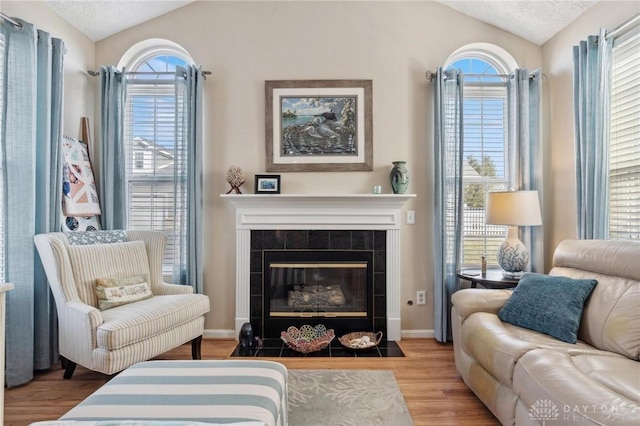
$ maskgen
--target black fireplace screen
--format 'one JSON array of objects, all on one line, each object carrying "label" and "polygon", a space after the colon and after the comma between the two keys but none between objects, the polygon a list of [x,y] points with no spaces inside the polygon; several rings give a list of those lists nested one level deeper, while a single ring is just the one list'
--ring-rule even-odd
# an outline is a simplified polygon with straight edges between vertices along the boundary
[{"label": "black fireplace screen", "polygon": [[372,292],[372,252],[339,252],[277,251],[275,252],[265,252],[265,307],[269,317],[298,317],[302,318],[317,317],[337,318],[342,317],[366,317],[370,315]]},{"label": "black fireplace screen", "polygon": [[356,317],[367,316],[367,261],[359,262],[312,262],[304,263],[274,262],[269,265],[270,287],[270,316],[299,316],[303,317],[318,316],[345,316]]}]

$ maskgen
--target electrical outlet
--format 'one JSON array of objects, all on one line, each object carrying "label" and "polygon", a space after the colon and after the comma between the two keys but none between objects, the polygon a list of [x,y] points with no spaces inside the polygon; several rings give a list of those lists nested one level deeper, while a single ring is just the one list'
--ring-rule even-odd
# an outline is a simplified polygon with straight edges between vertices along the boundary
[{"label": "electrical outlet", "polygon": [[416,304],[419,305],[425,305],[426,303],[426,291],[422,290],[424,291],[417,291]]},{"label": "electrical outlet", "polygon": [[407,210],[409,211],[406,211],[406,224],[410,224],[411,225],[415,224],[415,211],[411,210]]}]

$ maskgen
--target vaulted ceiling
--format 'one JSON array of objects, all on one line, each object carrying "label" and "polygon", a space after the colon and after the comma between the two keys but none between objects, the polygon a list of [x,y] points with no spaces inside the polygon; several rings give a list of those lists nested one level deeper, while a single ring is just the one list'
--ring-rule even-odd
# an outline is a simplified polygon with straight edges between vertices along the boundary
[{"label": "vaulted ceiling", "polygon": [[[446,6],[459,11],[467,15],[522,37],[540,46],[599,0],[579,1],[575,0],[434,0]],[[195,0],[44,0],[47,5],[72,25],[93,40],[97,41],[186,5]]]}]

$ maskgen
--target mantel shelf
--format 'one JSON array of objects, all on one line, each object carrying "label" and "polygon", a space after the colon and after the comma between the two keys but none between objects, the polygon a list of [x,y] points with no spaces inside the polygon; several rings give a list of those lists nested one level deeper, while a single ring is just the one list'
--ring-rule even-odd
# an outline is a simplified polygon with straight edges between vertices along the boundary
[{"label": "mantel shelf", "polygon": [[385,198],[389,199],[406,198],[408,199],[416,197],[416,194],[239,194],[231,193],[229,194],[221,194],[221,197],[226,198],[238,199],[245,198],[325,198],[334,198],[343,199],[354,198],[358,199],[363,198]]},{"label": "mantel shelf", "polygon": [[328,205],[326,204],[345,206],[350,205],[361,206],[363,205],[396,207],[401,206],[411,199],[416,198],[416,194],[221,194],[221,197],[229,200],[232,205],[237,206],[257,206],[264,207],[270,205],[277,205],[285,208],[287,205],[296,206],[307,204],[311,205],[315,204]]}]

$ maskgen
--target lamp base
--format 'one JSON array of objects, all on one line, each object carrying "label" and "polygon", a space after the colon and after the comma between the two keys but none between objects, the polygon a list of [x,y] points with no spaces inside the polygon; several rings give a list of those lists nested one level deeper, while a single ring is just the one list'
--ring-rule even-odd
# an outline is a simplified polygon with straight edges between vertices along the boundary
[{"label": "lamp base", "polygon": [[498,263],[503,270],[503,276],[506,278],[520,278],[529,261],[529,255],[524,244],[518,239],[518,228],[515,226],[509,226],[507,236],[500,246],[497,252],[497,257]]},{"label": "lamp base", "polygon": [[524,273],[523,271],[515,272],[511,272],[503,270],[502,272],[503,278],[510,279],[520,279]]}]

